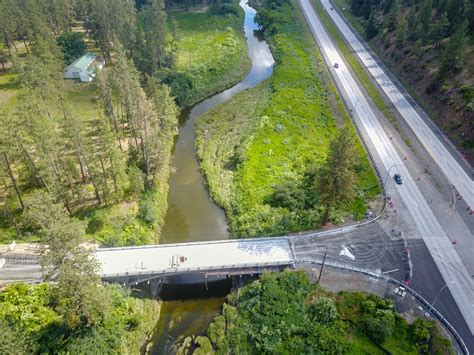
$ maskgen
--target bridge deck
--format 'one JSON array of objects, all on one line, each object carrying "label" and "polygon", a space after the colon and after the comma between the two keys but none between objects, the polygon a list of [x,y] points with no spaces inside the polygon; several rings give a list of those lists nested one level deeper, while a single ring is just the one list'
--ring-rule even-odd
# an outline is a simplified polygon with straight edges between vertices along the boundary
[{"label": "bridge deck", "polygon": [[103,277],[108,278],[118,277],[126,275],[151,274],[170,274],[188,271],[245,268],[259,266],[284,265],[290,265],[293,261],[290,245],[286,238],[266,238],[262,239],[231,240],[208,242],[159,245],[138,247],[110,248],[97,249],[95,253],[101,265],[101,272]]}]

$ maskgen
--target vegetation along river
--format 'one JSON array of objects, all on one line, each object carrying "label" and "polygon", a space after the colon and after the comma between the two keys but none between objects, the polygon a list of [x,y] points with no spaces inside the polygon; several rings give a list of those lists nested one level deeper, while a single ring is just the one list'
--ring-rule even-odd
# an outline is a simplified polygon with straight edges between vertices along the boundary
[{"label": "vegetation along river", "polygon": [[175,147],[173,157],[173,165],[176,170],[172,175],[169,182],[170,186],[168,201],[168,209],[160,240],[161,243],[173,243],[223,239],[227,239],[229,235],[224,212],[210,199],[201,174],[195,151],[195,138],[194,125],[197,118],[212,108],[226,101],[234,95],[261,82],[271,75],[274,61],[268,46],[259,33],[255,33],[257,26],[254,21],[256,11],[247,5],[246,1],[242,1],[240,5],[245,11],[244,29],[247,40],[249,55],[252,61],[251,71],[243,81],[222,92],[204,100],[193,107],[183,110],[180,119],[179,135]]},{"label": "vegetation along river", "polygon": [[[190,108],[183,110],[180,119],[179,135],[175,147],[173,157],[173,165],[176,170],[170,179],[170,187],[168,201],[168,209],[161,237],[160,243],[174,243],[226,239],[230,237],[224,212],[210,199],[201,174],[195,151],[195,141],[194,124],[197,118],[212,108],[226,101],[239,92],[256,85],[270,76],[272,72],[274,61],[268,45],[263,39],[254,21],[256,11],[248,5],[246,0],[241,0],[240,5],[245,12],[244,29],[252,65],[250,72],[244,80],[232,87],[201,102]],[[155,354],[167,354],[173,352],[172,347],[176,341],[189,335],[203,333],[211,321],[220,311],[228,285],[222,283],[218,283],[203,291],[197,286],[184,290],[186,300],[172,301],[163,302],[159,321],[156,330],[156,340],[151,352]]]}]

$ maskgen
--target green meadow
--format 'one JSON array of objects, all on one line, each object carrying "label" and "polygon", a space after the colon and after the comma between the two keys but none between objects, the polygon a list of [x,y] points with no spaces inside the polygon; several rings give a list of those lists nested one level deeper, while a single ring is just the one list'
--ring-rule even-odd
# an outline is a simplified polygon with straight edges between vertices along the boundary
[{"label": "green meadow", "polygon": [[[242,80],[250,69],[250,60],[247,54],[247,45],[243,30],[243,11],[235,0],[232,4],[236,14],[214,15],[204,12],[172,12],[170,16],[174,20],[177,36],[177,50],[175,70],[183,75],[192,84],[184,89],[181,106],[189,106],[215,93],[223,90]],[[173,22],[169,22],[171,28]]]},{"label": "green meadow", "polygon": [[[318,192],[311,189],[315,173],[325,160],[330,142],[339,127],[347,125],[353,129],[341,103],[328,78],[327,71],[309,32],[301,20],[302,16],[296,4],[287,3],[269,11],[274,20],[271,33],[265,33],[276,61],[273,74],[267,81],[238,95],[212,110],[197,121],[197,152],[211,195],[215,201],[225,209],[232,232],[238,236],[263,236],[276,235],[292,231],[302,231],[320,227],[322,207],[318,202]],[[380,192],[377,181],[362,145],[358,142],[356,153],[359,157],[356,169],[358,174],[357,197],[347,208],[331,211],[331,223],[338,223],[351,214],[357,219],[362,217],[368,202]],[[274,202],[276,194],[286,200],[282,206]]]}]

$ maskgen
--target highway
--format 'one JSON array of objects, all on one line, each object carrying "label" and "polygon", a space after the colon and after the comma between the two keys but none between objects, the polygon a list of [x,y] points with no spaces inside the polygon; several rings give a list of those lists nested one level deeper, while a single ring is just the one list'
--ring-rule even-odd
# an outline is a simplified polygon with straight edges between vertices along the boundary
[{"label": "highway", "polygon": [[[359,129],[366,132],[386,172],[402,174],[405,182],[401,185],[396,185],[396,190],[402,202],[413,219],[418,230],[418,235],[422,237],[439,270],[448,286],[472,334],[474,334],[474,283],[466,268],[408,170],[392,142],[379,121],[362,91],[333,43],[324,27],[315,13],[309,0],[298,0],[301,8],[316,41],[342,95],[346,101],[347,106],[353,108],[354,120]],[[465,194],[472,194],[473,190],[467,192],[469,184],[463,184],[466,188]],[[335,62],[339,65],[338,69],[333,68]],[[456,186],[461,194],[460,186]]]},{"label": "highway", "polygon": [[474,182],[470,176],[460,165],[408,101],[372,56],[354,34],[344,21],[337,11],[331,9],[332,6],[328,0],[321,0],[321,3],[346,40],[364,65],[376,81],[380,87],[426,149],[436,162],[448,179],[464,199],[469,207],[474,211]]}]

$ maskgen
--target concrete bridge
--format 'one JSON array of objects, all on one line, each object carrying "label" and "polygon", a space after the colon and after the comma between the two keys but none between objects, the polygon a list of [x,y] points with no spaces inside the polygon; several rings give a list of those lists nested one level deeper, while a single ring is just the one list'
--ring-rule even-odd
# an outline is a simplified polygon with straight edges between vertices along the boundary
[{"label": "concrete bridge", "polygon": [[118,282],[128,285],[179,274],[223,275],[256,274],[266,271],[273,271],[294,265],[295,258],[288,237],[276,238],[232,240],[158,245],[116,248],[103,248],[95,250],[95,254],[101,266],[101,275],[104,280],[112,282]]}]

